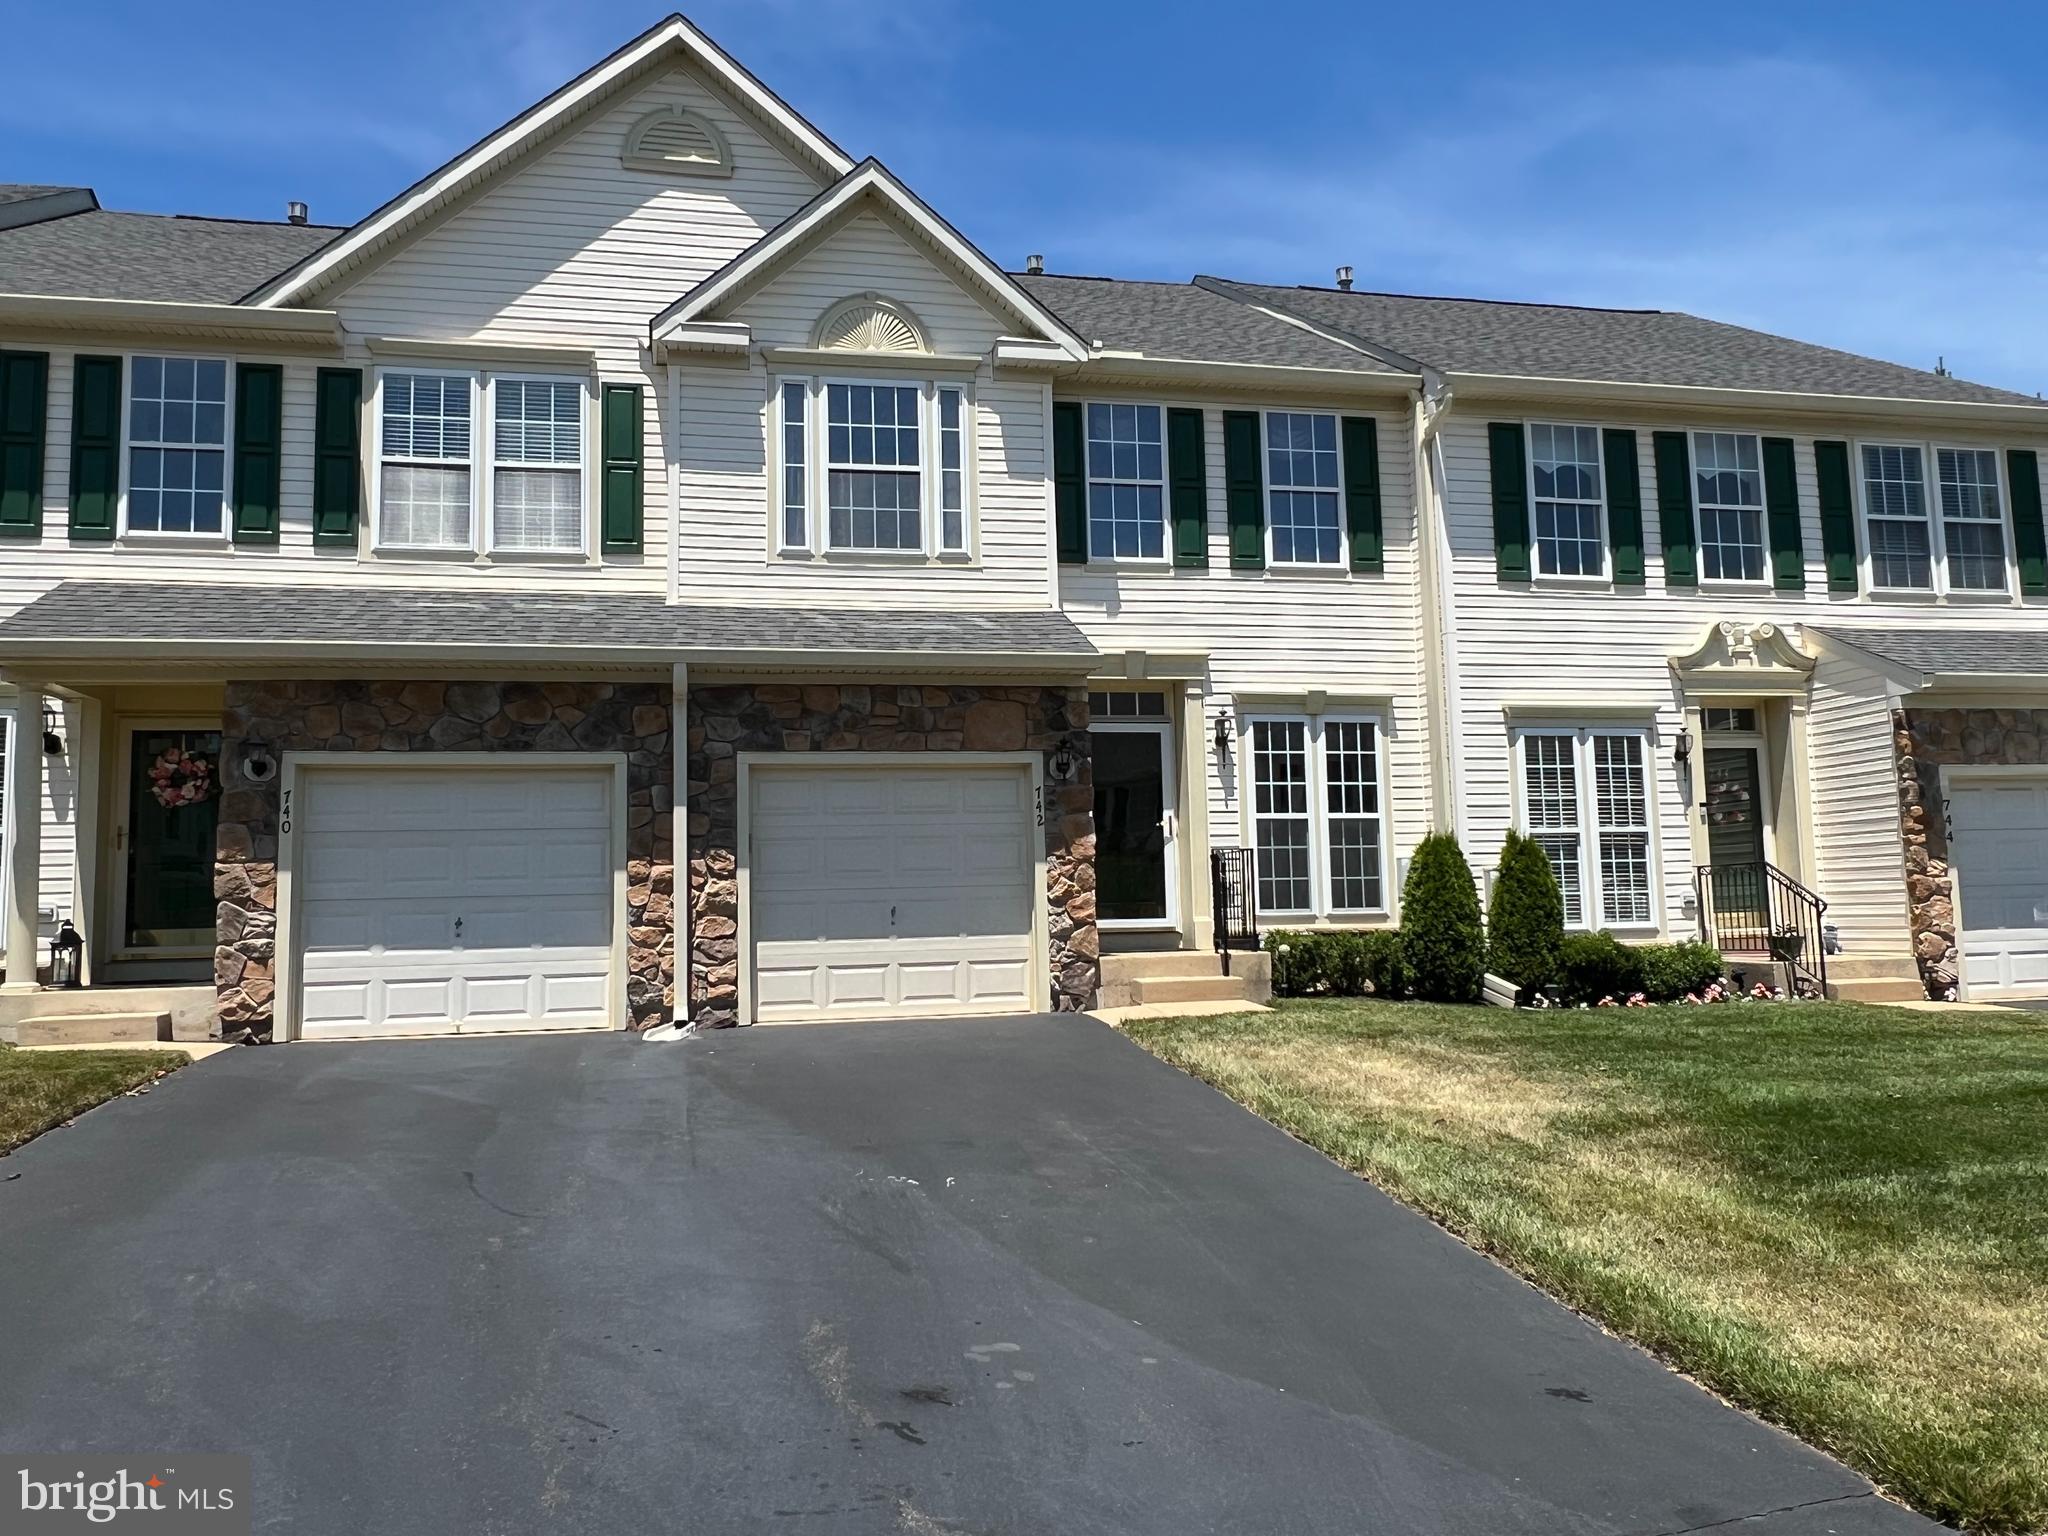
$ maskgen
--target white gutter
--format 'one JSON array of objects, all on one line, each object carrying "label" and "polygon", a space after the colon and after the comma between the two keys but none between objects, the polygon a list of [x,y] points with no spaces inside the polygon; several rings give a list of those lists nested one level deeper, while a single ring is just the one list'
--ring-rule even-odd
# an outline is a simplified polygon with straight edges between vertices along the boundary
[{"label": "white gutter", "polygon": [[[175,647],[178,666],[197,661],[255,661],[270,669],[294,661],[328,664],[343,661],[503,664],[512,659],[546,665],[670,666],[680,663],[726,673],[747,668],[843,672],[869,669],[925,672],[942,669],[1013,673],[1070,673],[1085,677],[1100,663],[1098,652],[970,651],[918,649],[782,648],[506,643],[284,639],[211,640],[153,636],[13,639],[0,632],[0,654],[7,662],[0,679],[17,669],[67,661],[139,659],[138,648]],[[160,654],[150,665],[161,667],[167,663]]]},{"label": "white gutter", "polygon": [[1062,382],[1125,378],[1153,382],[1250,388],[1264,387],[1338,394],[1413,394],[1419,382],[1418,375],[1264,364],[1248,364],[1151,357],[1140,353],[1096,350],[1086,362],[1068,363],[1052,370]]},{"label": "white gutter", "polygon": [[335,311],[303,309],[268,312],[234,304],[134,300],[93,297],[0,293],[0,325],[15,331],[85,331],[210,335],[259,338],[339,349],[341,341],[339,318]]},{"label": "white gutter", "polygon": [[1636,405],[1666,403],[1683,408],[1711,407],[1740,410],[1830,415],[1856,415],[1963,421],[1991,418],[2002,421],[2025,420],[2048,428],[2048,400],[2039,404],[1902,399],[1873,396],[1502,375],[1460,372],[1444,376],[1459,391],[1473,400],[1518,399],[1597,401]]}]

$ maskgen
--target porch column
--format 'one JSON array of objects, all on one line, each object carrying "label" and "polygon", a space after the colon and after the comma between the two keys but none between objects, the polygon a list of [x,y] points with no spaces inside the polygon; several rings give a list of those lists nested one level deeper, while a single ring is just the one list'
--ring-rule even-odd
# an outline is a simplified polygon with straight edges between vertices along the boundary
[{"label": "porch column", "polygon": [[[676,995],[671,1017],[676,1026],[687,1024],[691,1017],[691,991],[692,971],[689,862],[691,843],[689,832],[690,808],[688,768],[688,664],[673,663],[670,744],[673,770],[671,859],[673,867],[674,986]],[[670,368],[672,384],[675,370]]]},{"label": "porch column", "polygon": [[1183,925],[1182,948],[1203,951],[1213,948],[1214,920],[1210,874],[1209,795],[1211,748],[1206,711],[1206,684],[1199,679],[1183,683],[1179,758],[1183,765],[1180,825],[1186,920]]},{"label": "porch column", "polygon": [[6,916],[5,987],[9,992],[34,990],[38,984],[39,889],[42,792],[42,692],[32,684],[17,684],[14,738],[5,763],[5,804],[11,826],[8,853]]}]

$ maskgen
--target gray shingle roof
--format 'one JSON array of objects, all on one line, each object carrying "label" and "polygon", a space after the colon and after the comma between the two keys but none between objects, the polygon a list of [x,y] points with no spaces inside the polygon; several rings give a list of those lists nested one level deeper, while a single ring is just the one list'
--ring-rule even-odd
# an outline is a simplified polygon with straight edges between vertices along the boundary
[{"label": "gray shingle roof", "polygon": [[1084,339],[1110,349],[1140,352],[1150,358],[1334,369],[1401,376],[1375,358],[1192,284],[1049,275],[1012,274],[1024,289],[1059,316]]},{"label": "gray shingle roof", "polygon": [[87,189],[38,184],[22,184],[0,183],[0,204],[40,198],[63,192],[79,192]]},{"label": "gray shingle roof", "polygon": [[263,282],[337,237],[341,230],[328,226],[236,221],[93,210],[0,230],[0,293],[76,296],[140,300],[232,303]]},{"label": "gray shingle roof", "polygon": [[1893,628],[1809,625],[1822,636],[1850,644],[1908,669],[1929,674],[1972,674],[2030,676],[2048,675],[2048,629],[2024,630],[1986,626],[1974,628]]},{"label": "gray shingle roof", "polygon": [[1447,372],[1876,397],[1892,399],[2042,405],[2036,398],[1676,312],[1587,308],[1239,283],[1221,279],[1201,279],[1217,288],[1382,345]]},{"label": "gray shingle roof", "polygon": [[658,654],[681,651],[786,651],[974,654],[1086,659],[1098,653],[1068,617],[1052,610],[943,611],[674,605],[655,595],[557,593],[74,580],[61,583],[0,623],[0,662],[10,655],[61,655],[81,642],[119,642],[140,647],[205,644],[318,647],[325,654],[346,654],[350,648],[408,644],[530,652],[593,647]]}]

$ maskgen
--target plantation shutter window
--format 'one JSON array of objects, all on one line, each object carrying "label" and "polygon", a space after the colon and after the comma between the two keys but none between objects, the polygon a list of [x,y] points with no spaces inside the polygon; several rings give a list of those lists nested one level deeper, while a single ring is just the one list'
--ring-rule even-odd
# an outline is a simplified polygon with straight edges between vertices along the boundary
[{"label": "plantation shutter window", "polygon": [[2044,528],[2043,507],[2036,451],[2015,449],[2007,452],[2007,464],[2013,505],[2014,541],[2022,592],[2027,595],[2048,595],[2048,528]]},{"label": "plantation shutter window", "polygon": [[601,475],[601,545],[604,553],[635,553],[643,546],[644,460],[644,386],[609,383],[602,386],[600,407]]},{"label": "plantation shutter window", "polygon": [[491,383],[493,425],[490,545],[508,551],[580,552],[586,545],[583,523],[585,386],[579,380],[497,377]]},{"label": "plantation shutter window", "polygon": [[1603,925],[1643,926],[1652,923],[1648,795],[1643,738],[1635,734],[1601,734],[1590,737],[1597,832],[1599,839],[1599,879]]},{"label": "plantation shutter window", "polygon": [[391,372],[381,380],[379,498],[377,536],[380,545],[400,549],[467,549],[473,542],[472,407],[473,380],[467,375]]},{"label": "plantation shutter window", "polygon": [[1516,736],[1522,787],[1518,828],[1544,848],[1560,887],[1567,929],[1656,927],[1653,881],[1651,774],[1648,738],[1641,730],[1527,729]]},{"label": "plantation shutter window", "polygon": [[1528,581],[1531,573],[1529,553],[1530,526],[1527,481],[1527,451],[1523,427],[1518,423],[1489,423],[1489,461],[1498,580],[1505,581]]},{"label": "plantation shutter window", "polygon": [[31,536],[41,532],[45,458],[48,357],[46,353],[0,350],[0,535]]},{"label": "plantation shutter window", "polygon": [[1584,916],[1579,794],[1575,739],[1566,734],[1526,733],[1521,738],[1524,783],[1523,830],[1541,846],[1549,858],[1563,898],[1565,927],[1583,928]]}]

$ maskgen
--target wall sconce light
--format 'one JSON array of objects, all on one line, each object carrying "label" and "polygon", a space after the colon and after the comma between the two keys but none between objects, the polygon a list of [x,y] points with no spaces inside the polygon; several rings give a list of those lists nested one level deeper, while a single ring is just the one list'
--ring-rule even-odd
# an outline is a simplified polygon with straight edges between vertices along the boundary
[{"label": "wall sconce light", "polygon": [[249,782],[259,784],[270,782],[277,775],[278,765],[276,756],[268,744],[261,741],[249,741],[242,747],[241,768],[242,776]]},{"label": "wall sconce light", "polygon": [[1227,757],[1235,734],[1235,723],[1233,717],[1226,711],[1217,717],[1214,730],[1214,736],[1216,752],[1219,761]]},{"label": "wall sconce light", "polygon": [[42,707],[43,747],[46,755],[57,756],[63,753],[65,744],[60,732],[62,717],[56,706],[46,701]]},{"label": "wall sconce light", "polygon": [[1693,737],[1689,730],[1681,729],[1676,739],[1674,750],[1674,765],[1683,772],[1689,762],[1693,749]]}]

